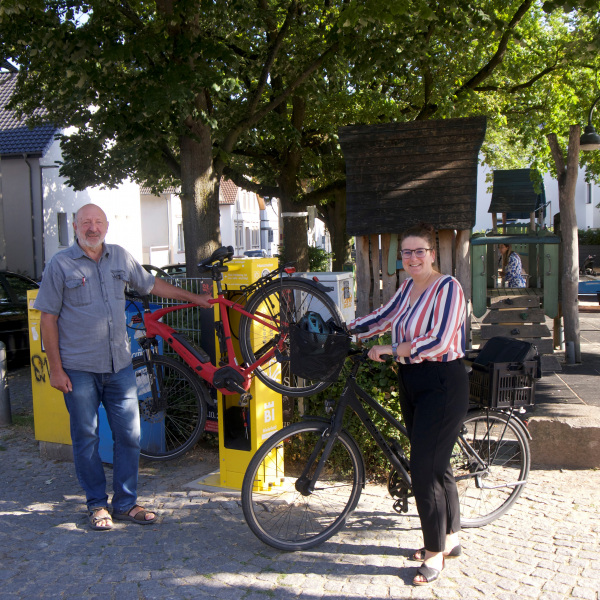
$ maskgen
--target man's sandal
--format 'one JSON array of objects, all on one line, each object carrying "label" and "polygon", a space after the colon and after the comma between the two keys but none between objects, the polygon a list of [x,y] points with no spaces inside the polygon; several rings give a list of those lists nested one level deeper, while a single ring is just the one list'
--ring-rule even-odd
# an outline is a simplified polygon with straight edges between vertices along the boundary
[{"label": "man's sandal", "polygon": [[[112,529],[113,525],[112,517],[108,512],[106,507],[100,507],[92,509],[88,513],[88,517],[89,525],[92,530],[101,531],[106,531]],[[101,511],[106,511],[108,514],[101,516],[97,514]],[[109,523],[104,525],[99,525],[102,521],[106,521]]]},{"label": "man's sandal", "polygon": [[[114,513],[113,516],[114,520],[130,521],[137,524],[144,525],[148,525],[156,522],[158,515],[153,511],[144,509],[144,508],[136,504],[128,512],[122,513]],[[154,518],[150,519],[146,519],[146,514],[155,514]],[[129,514],[136,508],[141,509],[134,515]]]},{"label": "man's sandal", "polygon": [[[432,583],[438,579],[441,573],[445,566],[444,562],[441,570],[431,567],[430,567],[424,563],[417,569],[416,577],[413,580],[413,585],[420,586],[428,585]],[[422,577],[423,581],[417,579],[418,575]]]},{"label": "man's sandal", "polygon": [[[424,547],[414,552],[415,553],[410,556],[410,560],[417,562],[421,562],[425,560],[425,554],[426,550]],[[454,558],[462,556],[462,549],[460,544],[457,544],[448,554],[444,553],[444,558]]]}]

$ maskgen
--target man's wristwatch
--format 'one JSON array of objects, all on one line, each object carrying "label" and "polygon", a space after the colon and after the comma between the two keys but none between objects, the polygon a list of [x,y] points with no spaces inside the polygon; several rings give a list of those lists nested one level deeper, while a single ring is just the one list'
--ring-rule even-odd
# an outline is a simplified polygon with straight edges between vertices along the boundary
[{"label": "man's wristwatch", "polygon": [[392,350],[393,358],[396,360],[398,358],[397,349],[399,344],[397,343],[393,343],[392,346]]}]

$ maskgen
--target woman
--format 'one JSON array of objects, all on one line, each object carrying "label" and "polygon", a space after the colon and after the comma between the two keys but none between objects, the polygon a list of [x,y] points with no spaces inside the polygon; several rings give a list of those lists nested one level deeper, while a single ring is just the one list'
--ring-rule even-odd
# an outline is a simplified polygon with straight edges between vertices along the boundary
[{"label": "woman", "polygon": [[510,244],[499,244],[498,247],[501,253],[502,261],[502,276],[504,279],[506,287],[513,288],[524,288],[527,284],[525,277],[523,276],[522,263],[519,254],[513,251]]},{"label": "woman", "polygon": [[435,256],[435,231],[431,225],[421,224],[408,229],[401,237],[401,251],[403,266],[409,276],[387,304],[368,315],[355,320],[349,326],[369,325],[369,332],[359,337],[379,335],[391,328],[393,345],[374,345],[369,352],[370,359],[380,362],[391,354],[399,365],[401,407],[411,444],[410,466],[413,488],[424,539],[424,547],[413,554],[411,559],[422,562],[413,580],[414,585],[426,585],[436,580],[444,567],[446,557],[456,557],[462,553],[458,535],[460,529],[460,511],[458,493],[450,464],[451,454],[468,407],[468,376],[462,363],[465,347],[465,301],[462,289],[457,280],[434,270]]}]

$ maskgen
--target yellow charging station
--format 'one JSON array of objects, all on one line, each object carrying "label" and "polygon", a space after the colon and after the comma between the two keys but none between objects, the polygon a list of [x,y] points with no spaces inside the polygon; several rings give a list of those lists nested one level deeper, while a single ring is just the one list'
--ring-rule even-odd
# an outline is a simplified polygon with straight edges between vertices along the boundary
[{"label": "yellow charging station", "polygon": [[[240,406],[240,397],[236,394],[228,395],[218,394],[219,459],[220,470],[198,481],[203,485],[234,489],[241,489],[245,472],[251,458],[264,441],[283,426],[282,396],[264,385],[257,377],[253,377],[249,392],[253,396],[247,407]],[[228,271],[223,273],[223,286],[231,300],[235,300],[241,289],[257,280],[265,273],[277,268],[277,259],[261,258],[235,258],[227,263]],[[237,338],[239,326],[239,313],[229,311],[237,358],[241,360]],[[252,337],[262,338],[261,330],[266,329],[256,322],[252,327]],[[217,342],[217,354],[220,349]]]},{"label": "yellow charging station", "polygon": [[50,380],[48,362],[41,335],[41,312],[32,307],[39,290],[28,290],[27,294],[32,390],[34,419],[35,437],[39,441],[71,445],[70,426],[69,415],[61,392],[51,387]]}]

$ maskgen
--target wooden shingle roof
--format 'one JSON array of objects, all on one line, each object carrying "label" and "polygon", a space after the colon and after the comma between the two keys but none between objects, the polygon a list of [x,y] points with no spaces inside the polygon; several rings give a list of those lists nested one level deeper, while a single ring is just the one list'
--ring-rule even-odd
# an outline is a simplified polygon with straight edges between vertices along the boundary
[{"label": "wooden shingle roof", "polygon": [[545,195],[543,184],[539,193],[535,189],[531,178],[541,179],[537,171],[527,168],[528,169],[494,170],[493,175],[493,189],[491,202],[488,213],[506,213],[508,219],[526,219],[533,212],[543,204]]},{"label": "wooden shingle roof", "polygon": [[346,160],[347,232],[351,235],[365,235],[398,232],[422,221],[427,221],[438,229],[470,229],[475,225],[478,153],[485,136],[486,118],[482,116],[462,119],[430,120],[367,126],[362,125],[343,127],[339,130],[340,143]]}]

